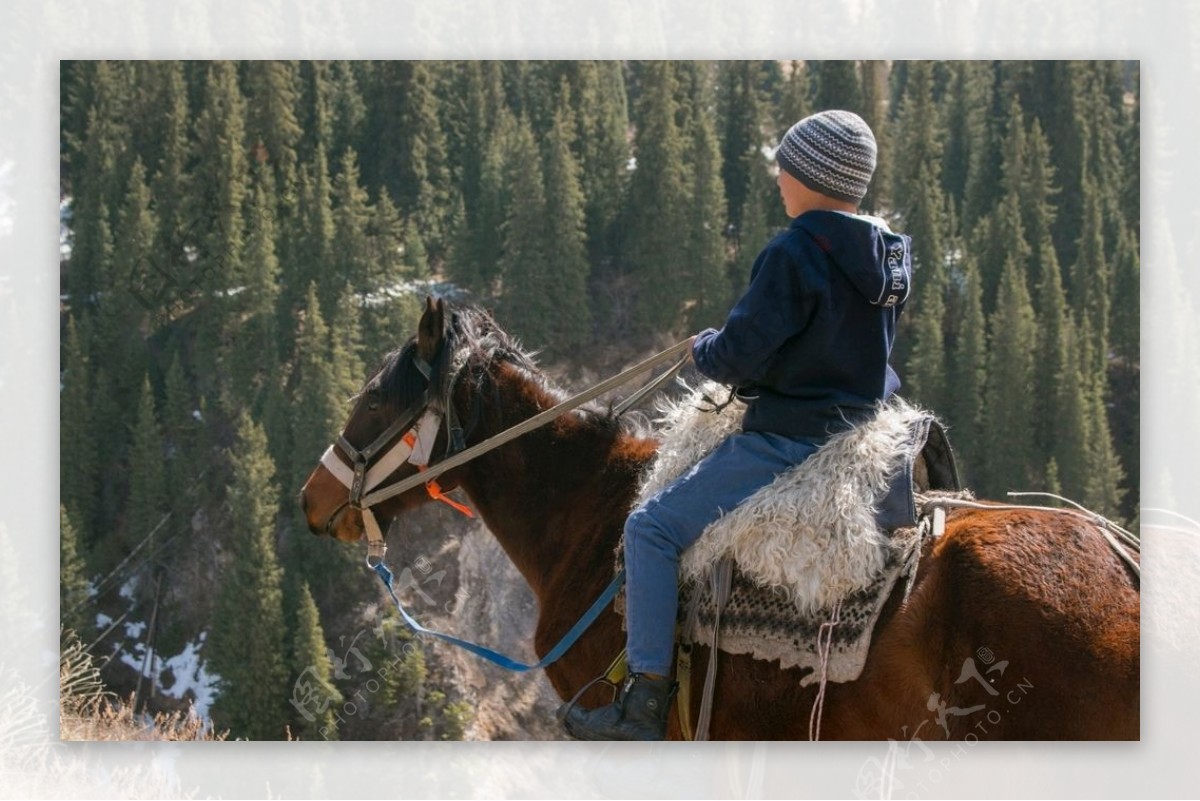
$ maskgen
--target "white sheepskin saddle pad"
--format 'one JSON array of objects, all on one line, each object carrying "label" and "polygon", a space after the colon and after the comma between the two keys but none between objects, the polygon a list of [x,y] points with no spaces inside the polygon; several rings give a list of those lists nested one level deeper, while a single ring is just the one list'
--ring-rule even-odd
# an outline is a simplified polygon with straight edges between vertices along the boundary
[{"label": "white sheepskin saddle pad", "polygon": [[[711,645],[716,612],[711,578],[718,562],[733,560],[732,593],[720,613],[719,649],[779,661],[782,667],[812,668],[800,683],[818,681],[823,666],[827,681],[851,681],[860,675],[874,624],[898,580],[914,574],[922,537],[914,515],[899,527],[884,531],[879,522],[881,504],[900,498],[911,505],[913,470],[933,428],[938,444],[949,450],[933,415],[894,398],[856,427],[835,435],[804,463],[784,473],[709,526],[682,558],[680,566],[682,641]],[[708,381],[679,400],[662,407],[659,456],[643,480],[637,504],[645,502],[740,428],[745,406],[734,402],[715,412],[711,400],[728,391]],[[829,657],[821,659],[816,638],[824,623],[830,644]]]}]

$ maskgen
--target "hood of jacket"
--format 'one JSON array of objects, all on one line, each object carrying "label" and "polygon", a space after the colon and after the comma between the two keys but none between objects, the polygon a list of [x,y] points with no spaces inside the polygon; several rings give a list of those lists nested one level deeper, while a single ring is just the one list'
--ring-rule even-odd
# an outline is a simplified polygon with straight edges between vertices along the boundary
[{"label": "hood of jacket", "polygon": [[791,223],[807,231],[818,246],[871,304],[884,307],[890,307],[906,302],[911,286],[911,239],[906,235],[891,232],[884,221],[876,217],[823,210],[805,212]]}]

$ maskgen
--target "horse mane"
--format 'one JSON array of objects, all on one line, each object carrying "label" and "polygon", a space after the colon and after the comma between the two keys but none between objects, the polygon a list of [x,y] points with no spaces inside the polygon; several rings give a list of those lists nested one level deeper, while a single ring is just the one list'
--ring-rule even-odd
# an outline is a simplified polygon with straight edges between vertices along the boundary
[{"label": "horse mane", "polygon": [[[525,349],[518,338],[502,329],[489,312],[474,304],[447,303],[447,320],[443,346],[432,364],[431,380],[438,388],[440,397],[447,397],[451,389],[450,384],[461,371],[473,381],[473,392],[484,392],[490,369],[499,364],[506,364],[516,369],[540,391],[557,403],[569,396],[537,364],[537,352]],[[413,365],[417,342],[415,334],[400,347],[385,356],[373,383],[380,392],[384,403],[398,406],[419,394],[424,388],[423,379]],[[592,403],[576,411],[580,420],[596,428],[642,437],[649,436],[649,426],[641,415],[631,414],[618,417],[608,408]]]}]

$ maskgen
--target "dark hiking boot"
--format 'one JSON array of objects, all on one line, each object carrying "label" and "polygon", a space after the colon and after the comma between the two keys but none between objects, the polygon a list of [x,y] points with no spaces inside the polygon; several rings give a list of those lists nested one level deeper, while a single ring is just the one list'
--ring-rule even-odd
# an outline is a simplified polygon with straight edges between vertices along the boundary
[{"label": "dark hiking boot", "polygon": [[586,710],[569,703],[559,708],[557,716],[571,736],[580,740],[664,740],[666,736],[668,709],[679,686],[669,678],[653,679],[634,672],[627,679],[614,703],[592,710]]}]

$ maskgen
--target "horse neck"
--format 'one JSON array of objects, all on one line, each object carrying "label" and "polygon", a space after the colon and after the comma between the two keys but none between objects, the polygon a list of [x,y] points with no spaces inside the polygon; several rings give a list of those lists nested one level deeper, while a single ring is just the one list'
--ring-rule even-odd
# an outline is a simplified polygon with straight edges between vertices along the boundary
[{"label": "horse neck", "polygon": [[[655,443],[630,436],[572,412],[481,457],[465,467],[461,483],[486,524],[541,601],[562,602],[564,588],[574,588],[568,595],[588,597],[586,590],[604,585],[611,578],[615,547],[636,489],[638,472],[652,457]],[[483,440],[554,405],[560,400],[512,365],[502,365],[496,377],[497,403],[487,403],[475,439]]]}]

